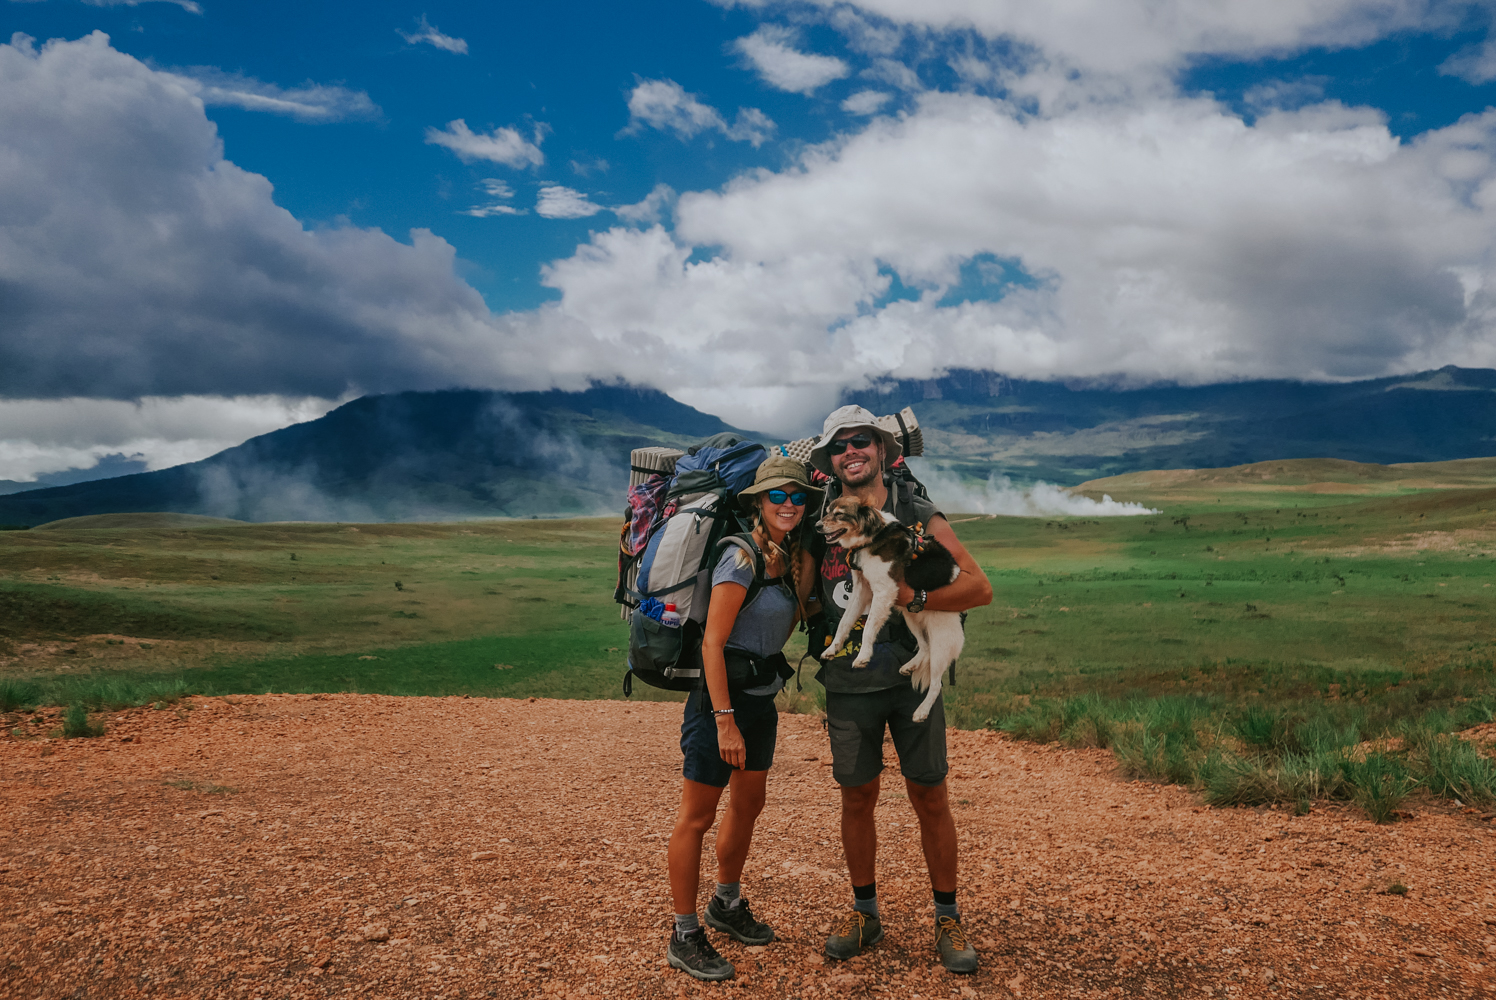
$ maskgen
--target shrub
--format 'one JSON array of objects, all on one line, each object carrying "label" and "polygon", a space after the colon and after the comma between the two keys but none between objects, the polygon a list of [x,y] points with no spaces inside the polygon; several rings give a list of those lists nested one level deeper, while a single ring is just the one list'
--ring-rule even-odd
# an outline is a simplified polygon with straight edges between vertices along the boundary
[{"label": "shrub", "polygon": [[63,725],[63,737],[68,738],[85,738],[98,736],[103,734],[104,730],[103,726],[92,726],[89,721],[87,707],[81,703],[74,703],[67,709]]}]

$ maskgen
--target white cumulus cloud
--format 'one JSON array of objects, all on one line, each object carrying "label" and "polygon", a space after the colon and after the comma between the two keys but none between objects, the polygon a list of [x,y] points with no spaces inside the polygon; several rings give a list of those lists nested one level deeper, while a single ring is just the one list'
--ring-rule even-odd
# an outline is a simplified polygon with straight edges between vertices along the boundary
[{"label": "white cumulus cloud", "polygon": [[[874,119],[862,132],[807,151],[787,170],[743,175],[720,191],[681,194],[673,229],[611,229],[545,270],[545,281],[563,293],[558,309],[603,339],[631,345],[653,337],[694,361],[702,385],[850,384],[877,372],[924,378],[950,367],[973,367],[1038,378],[1076,376],[1193,382],[1246,377],[1362,377],[1451,363],[1496,364],[1496,110],[1401,144],[1378,112],[1326,103],[1264,114],[1252,126],[1210,100],[1159,96],[1131,106],[1099,101],[1050,116],[1022,115],[1000,98],[927,92],[907,117]],[[1025,277],[999,295],[966,295],[966,282],[1003,273],[992,261],[1010,261]],[[920,298],[885,300],[893,273]]]},{"label": "white cumulus cloud", "polygon": [[488,204],[470,207],[462,213],[473,217],[484,218],[501,215],[517,215],[526,214],[526,210],[516,208],[508,202],[513,198],[515,192],[511,186],[503,180],[494,178],[485,178],[480,183],[491,200]]},{"label": "white cumulus cloud", "polygon": [[850,75],[850,67],[840,58],[804,52],[795,47],[796,35],[791,29],[776,25],[764,25],[753,33],[736,41],[733,45],[754,67],[767,83],[779,89],[809,95],[829,82]]},{"label": "white cumulus cloud", "polygon": [[[1250,57],[1279,54],[1312,46],[1341,47],[1360,45],[1406,29],[1428,30],[1455,25],[1472,5],[1458,0],[1279,0],[1257,3],[1208,3],[1197,0],[1072,0],[1066,3],[1034,3],[1027,0],[836,0],[808,0],[834,14],[848,7],[899,27],[925,32],[970,32],[1027,45],[1066,65],[1104,73],[1128,73],[1155,68],[1174,68],[1195,55]],[[867,31],[852,20],[848,37],[863,38]],[[791,7],[786,3],[769,2],[764,7]]]},{"label": "white cumulus cloud", "polygon": [[1453,55],[1439,67],[1440,73],[1459,77],[1473,84],[1484,84],[1496,79],[1496,39],[1488,38],[1485,42],[1467,48]]},{"label": "white cumulus cloud", "polygon": [[616,216],[629,222],[652,225],[660,222],[674,205],[678,195],[668,184],[657,184],[643,200],[632,205],[616,206],[612,210]]},{"label": "white cumulus cloud", "polygon": [[462,118],[451,121],[444,129],[427,127],[425,142],[449,149],[465,162],[485,160],[519,168],[544,165],[544,156],[539,147],[541,132],[537,130],[535,143],[526,140],[514,127],[499,127],[488,134],[474,133]]},{"label": "white cumulus cloud", "polygon": [[628,104],[631,120],[624,132],[634,132],[645,126],[664,131],[672,131],[686,141],[704,132],[715,131],[734,141],[747,141],[756,148],[773,136],[776,125],[758,108],[739,108],[736,118],[730,125],[716,108],[704,103],[673,80],[641,80],[630,93]]},{"label": "white cumulus cloud", "polygon": [[450,36],[443,33],[429,23],[424,14],[419,20],[416,32],[397,31],[409,44],[428,44],[442,50],[456,54],[468,54],[468,43],[463,39]]},{"label": "white cumulus cloud", "polygon": [[545,218],[558,219],[571,219],[589,217],[603,210],[602,207],[590,202],[585,194],[564,186],[556,185],[548,185],[540,188],[536,209],[537,214]]},{"label": "white cumulus cloud", "polygon": [[873,115],[893,96],[889,93],[873,90],[862,90],[851,95],[840,103],[841,108],[850,113],[862,115]]}]

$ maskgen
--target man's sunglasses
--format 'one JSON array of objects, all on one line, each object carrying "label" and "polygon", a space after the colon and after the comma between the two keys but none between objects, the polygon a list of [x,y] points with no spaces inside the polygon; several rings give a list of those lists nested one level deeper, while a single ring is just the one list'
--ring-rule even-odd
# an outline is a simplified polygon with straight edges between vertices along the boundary
[{"label": "man's sunglasses", "polygon": [[843,454],[849,446],[859,450],[867,448],[873,441],[873,437],[869,434],[864,432],[845,439],[836,440],[827,446],[828,455],[835,456]]},{"label": "man's sunglasses", "polygon": [[805,505],[808,495],[806,491],[798,491],[790,493],[782,489],[771,489],[767,491],[767,496],[773,504],[782,504],[788,499],[795,507],[801,507]]}]

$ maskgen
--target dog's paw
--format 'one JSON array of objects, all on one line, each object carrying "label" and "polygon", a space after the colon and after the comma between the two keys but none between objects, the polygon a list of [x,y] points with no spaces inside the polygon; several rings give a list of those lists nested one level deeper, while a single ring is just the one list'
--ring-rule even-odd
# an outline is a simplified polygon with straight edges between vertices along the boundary
[{"label": "dog's paw", "polygon": [[908,676],[912,673],[915,665],[913,661],[910,662],[901,667],[899,671],[901,675]]},{"label": "dog's paw", "polygon": [[912,716],[912,721],[916,723],[922,723],[929,717],[929,709],[915,711]]},{"label": "dog's paw", "polygon": [[840,652],[840,648],[829,650],[822,654],[821,653],[820,659],[828,662],[836,658]]}]

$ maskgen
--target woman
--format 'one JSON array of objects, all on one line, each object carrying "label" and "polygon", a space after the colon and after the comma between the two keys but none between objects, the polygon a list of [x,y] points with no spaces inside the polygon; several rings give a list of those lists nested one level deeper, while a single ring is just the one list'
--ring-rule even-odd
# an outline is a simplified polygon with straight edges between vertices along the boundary
[{"label": "woman", "polygon": [[776,695],[785,681],[778,673],[737,686],[729,684],[728,659],[738,664],[779,653],[800,616],[814,580],[813,562],[797,541],[802,519],[819,502],[819,491],[810,485],[803,463],[784,456],[770,456],[757,470],[754,485],[740,492],[740,500],[754,520],[752,539],[763,556],[764,574],[754,600],[744,603],[756,568],[751,554],[736,545],[725,548],[715,568],[702,648],[705,691],[693,691],[686,704],[680,744],[685,758],[682,800],[669,848],[669,867],[676,917],[667,952],[668,964],[702,980],[724,980],[734,975],[734,967],[716,952],[699,923],[696,909],[703,837],[712,825],[724,786],[732,790],[716,843],[718,868],[716,892],[706,911],[706,923],[748,945],[763,945],[774,939],[773,929],[754,918],[738,887],[755,823],[764,803],[767,772],[772,763],[777,729]]}]

